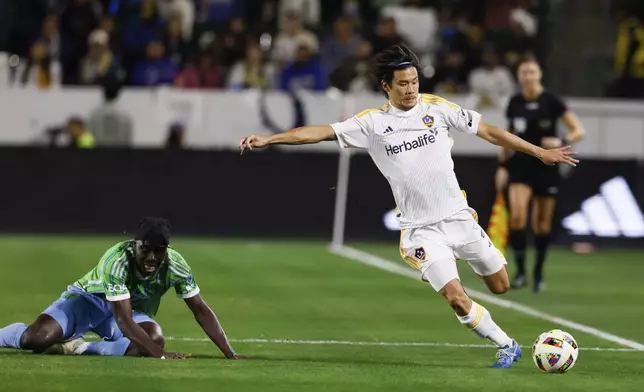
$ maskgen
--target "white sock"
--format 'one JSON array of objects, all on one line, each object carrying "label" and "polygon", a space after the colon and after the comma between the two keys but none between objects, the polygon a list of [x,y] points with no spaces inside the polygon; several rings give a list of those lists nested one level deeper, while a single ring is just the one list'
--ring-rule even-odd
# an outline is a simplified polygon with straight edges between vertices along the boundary
[{"label": "white sock", "polygon": [[472,307],[468,315],[464,316],[457,316],[457,317],[461,323],[474,331],[478,335],[491,341],[498,347],[502,347],[511,344],[512,339],[493,321],[491,316],[487,309],[473,301],[472,302]]}]

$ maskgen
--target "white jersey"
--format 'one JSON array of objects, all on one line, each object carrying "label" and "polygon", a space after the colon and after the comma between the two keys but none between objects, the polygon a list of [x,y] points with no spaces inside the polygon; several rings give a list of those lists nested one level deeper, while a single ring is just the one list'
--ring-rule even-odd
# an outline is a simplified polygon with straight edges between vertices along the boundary
[{"label": "white jersey", "polygon": [[453,130],[476,135],[481,116],[478,112],[463,109],[455,104],[433,95],[419,94],[418,103],[415,107],[407,111],[397,109],[390,104],[386,104],[383,108],[366,110],[343,122],[332,124],[338,140],[340,147],[366,149],[381,172],[389,182],[398,210],[398,218],[402,229],[416,228],[439,222],[468,207],[467,202],[458,184],[451,155],[452,139],[449,132]]}]

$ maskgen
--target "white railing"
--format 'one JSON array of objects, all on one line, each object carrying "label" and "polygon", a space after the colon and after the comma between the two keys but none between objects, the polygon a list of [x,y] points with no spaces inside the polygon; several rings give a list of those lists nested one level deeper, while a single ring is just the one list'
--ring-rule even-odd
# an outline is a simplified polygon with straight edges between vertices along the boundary
[{"label": "white railing", "polygon": [[[134,146],[154,147],[163,145],[170,123],[177,121],[185,122],[187,129],[187,145],[196,148],[225,149],[235,148],[243,135],[270,131],[264,126],[266,117],[278,128],[285,130],[294,125],[296,114],[292,98],[281,92],[262,93],[258,91],[215,91],[209,92],[166,89],[147,90],[143,89],[124,89],[117,105],[130,114],[134,122]],[[89,116],[92,110],[101,104],[102,98],[100,89],[70,89],[43,91],[18,89],[0,90],[0,113],[2,120],[0,131],[0,145],[23,145],[38,141],[47,127],[61,124],[71,115]],[[578,114],[587,131],[587,138],[576,147],[581,156],[611,158],[644,158],[644,102],[577,99],[567,99],[569,106]],[[367,108],[380,107],[384,102],[383,96],[378,94],[343,96],[339,94],[322,94],[302,93],[297,95],[302,105],[304,120],[309,124],[325,124],[344,119],[352,113]],[[454,154],[491,155],[496,153],[495,147],[467,135],[455,134],[456,143],[453,149]],[[482,109],[481,112],[487,122],[503,127],[507,124],[502,109]],[[326,143],[298,150],[338,151],[333,143]],[[466,96],[445,97],[465,107],[470,100]]]}]

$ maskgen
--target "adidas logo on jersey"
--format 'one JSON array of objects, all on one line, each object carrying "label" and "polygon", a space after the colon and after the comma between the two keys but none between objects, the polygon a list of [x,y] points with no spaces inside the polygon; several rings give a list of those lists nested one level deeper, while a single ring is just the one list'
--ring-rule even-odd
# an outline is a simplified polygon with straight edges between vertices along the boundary
[{"label": "adidas logo on jersey", "polygon": [[411,142],[405,141],[397,145],[389,145],[385,146],[387,156],[394,155],[404,152],[416,149],[427,145],[436,141],[436,137],[431,134],[424,134]]},{"label": "adidas logo on jersey", "polygon": [[562,226],[569,230],[572,235],[594,235],[600,237],[613,237],[644,238],[644,215],[640,209],[636,200],[626,181],[623,177],[615,177],[600,186],[600,193],[582,202],[581,209],[562,220]]},{"label": "adidas logo on jersey", "polygon": [[460,115],[467,118],[468,123],[467,124],[470,129],[473,125],[473,119],[472,114],[468,111],[466,112],[465,110],[461,109],[460,110]]},{"label": "adidas logo on jersey", "polygon": [[383,133],[383,134],[387,134],[388,133],[393,132],[393,128],[390,126],[388,126]]}]

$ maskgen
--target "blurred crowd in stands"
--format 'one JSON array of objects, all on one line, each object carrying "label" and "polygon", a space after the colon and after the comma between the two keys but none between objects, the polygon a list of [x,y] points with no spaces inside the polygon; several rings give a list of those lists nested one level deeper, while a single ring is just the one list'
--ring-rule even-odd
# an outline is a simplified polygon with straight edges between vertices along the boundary
[{"label": "blurred crowd in stands", "polygon": [[617,36],[615,46],[614,71],[615,78],[607,89],[607,96],[619,98],[632,98],[639,99],[644,98],[644,0],[611,0],[611,14],[617,25]]},{"label": "blurred crowd in stands", "polygon": [[532,9],[534,1],[526,0],[26,0],[14,1],[0,0],[0,84],[0,86],[34,86],[40,90],[62,85],[103,85],[148,86],[173,85],[181,88],[228,89],[260,88],[289,90],[302,89],[321,91],[331,87],[350,92],[379,91],[378,85],[369,75],[369,61],[376,52],[392,44],[406,44],[418,52],[422,65],[422,90],[441,94],[480,91],[490,97],[508,95],[515,87],[514,69],[522,56],[537,52],[538,19]]}]

